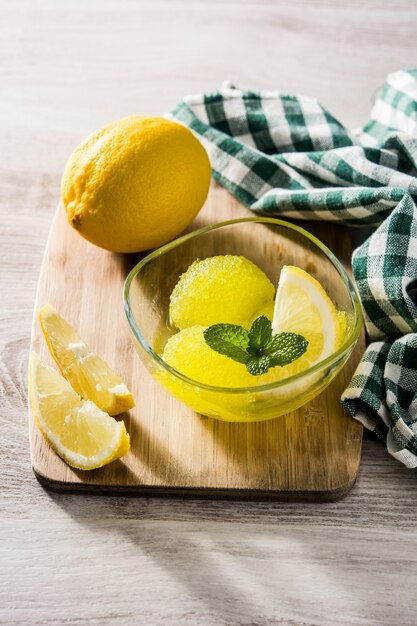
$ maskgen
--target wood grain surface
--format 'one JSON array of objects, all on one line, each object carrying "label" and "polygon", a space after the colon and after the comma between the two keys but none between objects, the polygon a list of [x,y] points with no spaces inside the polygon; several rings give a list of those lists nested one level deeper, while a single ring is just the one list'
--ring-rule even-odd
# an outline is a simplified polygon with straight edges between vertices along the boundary
[{"label": "wood grain surface", "polygon": [[[42,484],[58,490],[80,490],[96,492],[201,495],[199,496],[313,500],[334,500],[346,494],[354,484],[359,466],[363,427],[352,419],[340,400],[341,394],[351,378],[364,348],[363,334],[347,365],[324,392],[299,409],[277,419],[249,424],[232,424],[198,415],[175,399],[154,380],[134,350],[122,305],[123,284],[129,270],[138,260],[136,255],[113,254],[93,246],[78,235],[68,224],[64,209],[59,205],[52,225],[43,262],[35,307],[31,346],[46,361],[52,362],[38,319],[38,310],[49,301],[73,325],[90,348],[98,353],[118,371],[137,400],[136,407],[123,416],[131,439],[131,449],[128,455],[98,470],[88,472],[71,469],[54,453],[37,428],[33,415],[29,410],[32,467]],[[230,219],[254,216],[221,187],[213,183],[204,207],[188,230]],[[313,233],[321,236],[344,263],[349,266],[352,249],[348,230],[333,224],[303,224]],[[327,291],[336,294],[335,277],[330,275],[318,255],[286,240],[281,243],[287,263],[313,268],[322,263],[319,275],[327,278]],[[244,252],[254,259],[254,245],[262,252],[262,258],[277,258],[280,239],[267,228],[250,229],[245,231],[247,239]],[[233,232],[227,239],[229,253],[242,244]],[[200,244],[195,254],[204,257]],[[276,275],[269,277],[276,283]]]},{"label": "wood grain surface", "polygon": [[413,0],[338,0],[178,1],[87,0],[71,2],[19,0],[3,3],[0,24],[0,204],[1,314],[0,335],[0,624],[34,626],[70,624],[249,626],[416,626],[417,540],[416,474],[392,459],[381,442],[365,434],[358,481],[346,498],[332,503],[244,502],[54,494],[43,489],[32,475],[27,427],[27,363],[33,307],[43,252],[59,196],[60,177],[69,153],[86,134],[105,123],[131,113],[162,113],[187,93],[215,89],[225,78],[245,87],[267,87],[316,96],[338,118],[354,128],[366,121],[374,94],[387,73],[416,64],[417,7]]}]

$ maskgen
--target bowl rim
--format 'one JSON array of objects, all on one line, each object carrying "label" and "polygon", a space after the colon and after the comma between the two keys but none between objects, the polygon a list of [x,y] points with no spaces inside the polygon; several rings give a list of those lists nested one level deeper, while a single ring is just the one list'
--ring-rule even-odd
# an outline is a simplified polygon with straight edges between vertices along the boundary
[{"label": "bowl rim", "polygon": [[[186,234],[168,243],[149,253],[132,268],[124,282],[123,291],[123,297],[124,311],[131,331],[136,339],[151,359],[173,376],[194,387],[224,394],[256,393],[284,387],[309,376],[326,367],[330,367],[354,348],[356,342],[363,324],[361,303],[354,285],[342,264],[326,245],[302,227],[280,219],[259,216],[228,220],[208,225]],[[316,245],[328,258],[338,272],[346,287],[350,297],[355,317],[355,322],[348,337],[338,349],[326,358],[316,363],[309,368],[279,381],[254,386],[236,387],[224,387],[209,385],[188,377],[166,363],[152,348],[142,334],[136,324],[135,318],[130,303],[130,289],[134,279],[142,268],[151,261],[189,240],[226,226],[248,222],[254,222],[277,225],[297,232]]]}]

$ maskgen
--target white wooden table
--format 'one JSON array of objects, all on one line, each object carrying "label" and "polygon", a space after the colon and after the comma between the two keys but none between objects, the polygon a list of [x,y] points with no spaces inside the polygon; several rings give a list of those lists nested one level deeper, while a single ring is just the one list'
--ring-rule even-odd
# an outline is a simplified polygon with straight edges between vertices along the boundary
[{"label": "white wooden table", "polygon": [[388,456],[383,445],[371,437],[365,437],[359,481],[345,500],[330,504],[261,503],[57,495],[43,491],[31,473],[27,429],[27,362],[32,310],[40,265],[51,219],[58,201],[60,177],[69,152],[90,131],[107,122],[134,113],[161,114],[187,93],[216,89],[225,78],[245,87],[267,87],[314,95],[341,120],[355,127],[365,122],[374,93],[388,72],[416,64],[417,5],[411,0],[350,0],[339,2],[329,0],[179,1],[88,0],[68,2],[18,0],[2,3],[0,26],[0,196],[1,214],[0,247],[1,268],[0,387],[0,624],[77,624],[216,625],[413,625],[417,624],[416,475]]}]

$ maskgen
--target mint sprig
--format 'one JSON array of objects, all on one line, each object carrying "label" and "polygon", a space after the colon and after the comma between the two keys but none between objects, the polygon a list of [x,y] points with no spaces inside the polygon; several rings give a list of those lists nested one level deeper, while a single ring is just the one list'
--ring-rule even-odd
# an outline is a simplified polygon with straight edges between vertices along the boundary
[{"label": "mint sprig", "polygon": [[299,358],[305,353],[309,342],[300,334],[284,332],[273,335],[271,322],[264,314],[255,319],[251,326],[249,331],[238,325],[220,323],[208,327],[204,332],[205,342],[215,351],[245,365],[248,372],[255,376],[266,373],[270,368],[287,365]]},{"label": "mint sprig", "polygon": [[248,352],[249,346],[249,339],[248,332],[242,327],[238,325],[226,324],[216,324],[211,326],[204,331],[204,337],[207,344],[213,349],[219,353],[227,356],[240,363],[246,364],[249,356]]}]

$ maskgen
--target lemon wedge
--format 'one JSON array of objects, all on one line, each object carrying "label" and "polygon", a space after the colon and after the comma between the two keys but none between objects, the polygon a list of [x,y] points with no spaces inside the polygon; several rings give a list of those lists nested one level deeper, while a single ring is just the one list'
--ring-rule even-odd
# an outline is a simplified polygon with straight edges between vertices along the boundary
[{"label": "lemon wedge", "polygon": [[29,392],[30,402],[35,420],[44,437],[61,458],[72,467],[87,470],[98,468],[126,454],[130,447],[130,439],[123,421],[117,421],[101,410],[91,400],[84,400],[74,391],[69,383],[58,372],[42,363],[38,354],[33,351],[30,356],[29,373]]},{"label": "lemon wedge", "polygon": [[309,343],[305,354],[294,362],[280,369],[280,378],[292,375],[310,367],[329,356],[339,347],[341,338],[341,326],[337,310],[324,289],[318,281],[305,271],[295,266],[284,266],[281,271],[277,292],[272,326],[274,333],[284,332],[293,332],[303,335]]},{"label": "lemon wedge", "polygon": [[51,305],[48,304],[41,308],[39,315],[40,323],[51,354],[64,376],[80,396],[93,402],[103,411],[111,415],[116,415],[130,409],[135,405],[132,395],[120,377],[112,370],[108,364],[95,353],[90,351],[85,343],[65,319],[63,319]]}]

